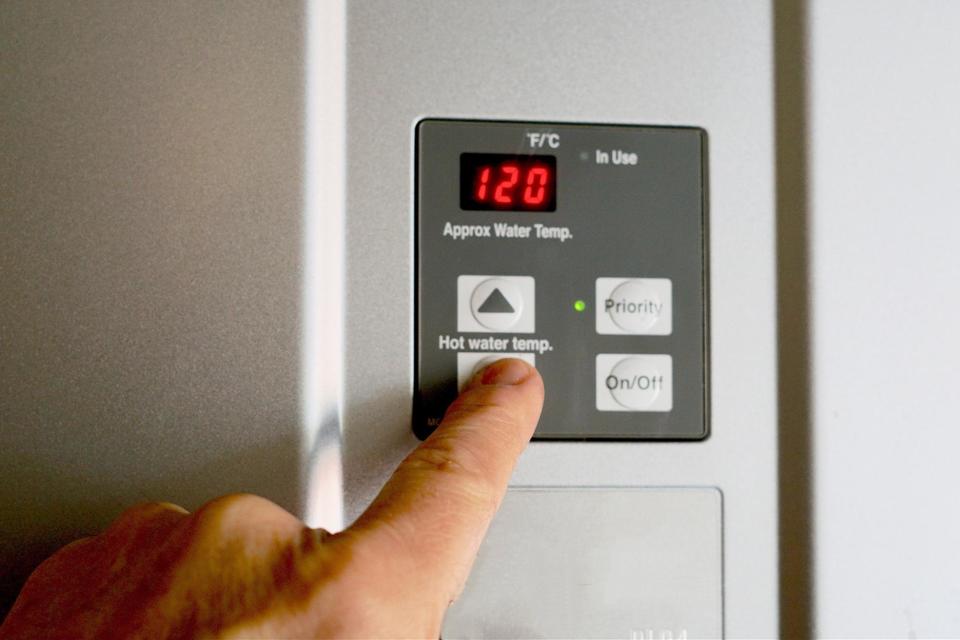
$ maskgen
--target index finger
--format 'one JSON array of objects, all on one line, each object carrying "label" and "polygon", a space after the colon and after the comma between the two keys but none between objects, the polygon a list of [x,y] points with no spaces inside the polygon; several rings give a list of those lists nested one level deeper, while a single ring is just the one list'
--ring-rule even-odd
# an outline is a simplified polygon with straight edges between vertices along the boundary
[{"label": "index finger", "polygon": [[368,546],[370,553],[386,562],[399,558],[398,570],[408,574],[397,584],[409,583],[411,571],[425,584],[419,586],[433,591],[447,603],[456,597],[462,587],[487,528],[504,495],[515,464],[534,432],[543,404],[543,382],[535,369],[519,359],[502,359],[490,365],[476,375],[449,409],[437,430],[404,460],[370,506],[349,530],[349,534]]}]

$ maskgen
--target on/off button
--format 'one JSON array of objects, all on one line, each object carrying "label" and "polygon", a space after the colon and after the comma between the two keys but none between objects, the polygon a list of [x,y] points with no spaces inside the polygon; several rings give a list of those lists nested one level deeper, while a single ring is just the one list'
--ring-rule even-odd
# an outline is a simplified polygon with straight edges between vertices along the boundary
[{"label": "on/off button", "polygon": [[672,410],[672,359],[670,355],[652,354],[598,354],[596,361],[596,408],[601,411],[639,411],[664,412]]}]

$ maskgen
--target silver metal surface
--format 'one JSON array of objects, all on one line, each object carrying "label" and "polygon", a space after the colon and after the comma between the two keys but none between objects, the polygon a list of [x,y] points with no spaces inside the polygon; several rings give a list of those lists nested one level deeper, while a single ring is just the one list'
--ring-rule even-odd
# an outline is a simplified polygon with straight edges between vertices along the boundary
[{"label": "silver metal surface", "polygon": [[414,124],[422,117],[446,117],[704,126],[710,138],[710,197],[712,434],[704,443],[533,443],[522,459],[513,480],[522,485],[717,486],[725,495],[725,620],[730,637],[771,637],[777,634],[776,415],[772,57],[772,18],[768,2],[716,3],[672,0],[655,2],[357,2],[348,6],[348,139],[345,394],[343,432],[346,515],[349,520],[363,509],[391,470],[416,442],[409,429],[412,376],[412,169]]},{"label": "silver metal surface", "polygon": [[678,488],[642,489],[606,488],[517,488],[509,491],[486,537],[461,597],[449,608],[442,635],[449,640],[457,638],[723,638],[722,601],[722,495],[714,489]]},{"label": "silver metal surface", "polygon": [[0,7],[0,366],[0,611],[4,610],[26,573],[58,545],[98,530],[125,508],[144,500],[170,500],[191,508],[221,493],[253,490],[298,513],[304,507],[303,459],[315,439],[304,419],[302,391],[304,80],[304,8],[298,3],[99,2],[5,2]]},{"label": "silver metal surface", "polygon": [[[69,539],[98,530],[123,508],[143,499],[173,500],[190,508],[223,491],[253,490],[318,523],[337,528],[339,504],[321,489],[339,482],[334,433],[342,399],[345,518],[356,517],[414,441],[409,427],[412,374],[412,126],[425,116],[701,125],[710,135],[713,434],[701,444],[536,443],[521,461],[515,480],[527,485],[718,486],[725,495],[725,615],[729,635],[769,637],[776,629],[772,123],[770,6],[768,2],[359,2],[350,4],[346,28],[346,105],[339,112],[338,6],[320,2],[287,5],[93,2],[79,5],[57,2],[7,2],[0,7],[0,188],[0,451],[0,558],[5,600],[42,556]],[[305,32],[322,39],[305,49]]]},{"label": "silver metal surface", "polygon": [[[346,518],[358,514],[396,463],[415,443],[410,431],[413,124],[427,116],[701,125],[711,136],[712,436],[703,445],[535,443],[521,462],[514,482],[532,485],[711,485],[725,491],[725,631],[732,637],[776,635],[774,275],[771,3],[766,1],[357,1],[344,25],[341,0],[300,3],[6,0],[0,14],[0,612],[38,560],[69,540],[98,530],[125,507],[145,499],[173,500],[190,508],[226,491],[253,490],[324,526],[339,527],[339,463],[336,430],[343,411]],[[807,371],[804,274],[805,247],[781,236],[782,290],[786,345],[781,345],[787,475],[783,495],[808,499],[805,426],[816,426],[816,623],[821,636],[957,636],[955,546],[958,528],[949,488],[956,485],[955,336],[955,204],[956,4],[938,0],[814,3],[810,27],[812,262],[815,294],[810,375]],[[804,154],[803,55],[785,59],[781,99],[795,103],[782,112],[782,204],[805,197]],[[790,577],[806,578],[805,509],[784,504]],[[781,231],[805,233],[802,206],[781,211]],[[783,0],[782,28],[797,24],[803,0]],[[921,298],[921,312],[901,306]]]}]

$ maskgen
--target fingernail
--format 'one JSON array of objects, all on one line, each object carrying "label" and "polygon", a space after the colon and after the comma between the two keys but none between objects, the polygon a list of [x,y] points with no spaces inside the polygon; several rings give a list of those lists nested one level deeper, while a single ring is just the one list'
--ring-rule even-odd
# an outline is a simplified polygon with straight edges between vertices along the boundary
[{"label": "fingernail", "polygon": [[506,358],[493,363],[487,366],[481,373],[479,383],[485,385],[516,385],[528,379],[534,369],[524,361],[514,358]]}]

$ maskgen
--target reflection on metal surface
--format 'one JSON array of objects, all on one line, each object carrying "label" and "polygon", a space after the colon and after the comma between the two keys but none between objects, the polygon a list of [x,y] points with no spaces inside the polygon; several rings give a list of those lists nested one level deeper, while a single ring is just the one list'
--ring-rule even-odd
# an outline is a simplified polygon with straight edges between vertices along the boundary
[{"label": "reflection on metal surface", "polygon": [[306,153],[304,175],[303,320],[302,334],[301,409],[304,461],[304,518],[308,525],[336,531],[343,527],[342,482],[340,443],[343,372],[343,287],[345,116],[345,6],[341,0],[315,0],[307,2],[306,101]]}]

